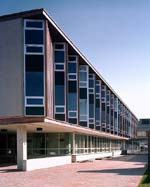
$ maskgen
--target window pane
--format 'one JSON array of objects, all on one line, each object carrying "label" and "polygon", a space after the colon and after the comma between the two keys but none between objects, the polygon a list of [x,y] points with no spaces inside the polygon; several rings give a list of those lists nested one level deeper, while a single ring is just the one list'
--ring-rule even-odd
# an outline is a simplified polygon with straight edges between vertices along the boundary
[{"label": "window pane", "polygon": [[55,49],[64,49],[64,44],[55,44]]},{"label": "window pane", "polygon": [[76,124],[77,124],[77,119],[75,118],[69,118],[69,123]]},{"label": "window pane", "polygon": [[96,86],[96,93],[100,93],[100,87],[98,86]]},{"label": "window pane", "polygon": [[89,118],[93,118],[94,116],[94,106],[95,105],[91,104],[89,106]]},{"label": "window pane", "polygon": [[81,72],[80,71],[79,76],[80,81],[87,81],[87,73],[85,72]]},{"label": "window pane", "polygon": [[72,80],[76,80],[76,75],[69,75],[69,78],[67,79]]},{"label": "window pane", "polygon": [[100,108],[96,108],[96,120],[100,120]]},{"label": "window pane", "polygon": [[75,93],[69,93],[68,96],[68,110],[77,110],[77,94]]},{"label": "window pane", "polygon": [[90,88],[94,88],[94,81],[93,80],[89,80],[89,86]]},{"label": "window pane", "polygon": [[26,115],[44,115],[44,107],[26,107]]},{"label": "window pane", "polygon": [[27,21],[26,23],[26,27],[35,28],[42,28],[43,24],[43,22],[39,22],[38,20],[38,22],[34,21]]},{"label": "window pane", "polygon": [[102,91],[102,97],[105,97],[105,91]]},{"label": "window pane", "polygon": [[69,112],[69,117],[76,117],[77,113],[76,115],[76,112]]},{"label": "window pane", "polygon": [[43,30],[25,30],[25,44],[43,44],[44,43],[43,40]]},{"label": "window pane", "polygon": [[100,100],[98,99],[96,99],[96,108],[100,108]]},{"label": "window pane", "polygon": [[37,99],[31,98],[29,99],[27,99],[27,104],[30,105],[30,104],[37,105],[43,105],[43,99],[39,99],[35,98]]},{"label": "window pane", "polygon": [[43,73],[41,72],[26,72],[26,96],[44,96],[44,82]]},{"label": "window pane", "polygon": [[65,121],[65,114],[55,114],[55,119],[63,121]]},{"label": "window pane", "polygon": [[43,59],[43,55],[25,55],[26,65],[26,71],[31,72],[43,72],[44,70]]},{"label": "window pane", "polygon": [[75,81],[69,81],[68,86],[68,92],[77,92],[77,82]]},{"label": "window pane", "polygon": [[64,89],[64,86],[62,85],[63,86],[59,85],[56,85],[55,88],[55,105],[64,105],[65,103],[65,98],[64,91],[65,93]]},{"label": "window pane", "polygon": [[94,103],[94,94],[90,94],[89,97],[89,103],[92,104]]},{"label": "window pane", "polygon": [[80,114],[85,115],[87,114],[87,100],[85,99],[80,99]]},{"label": "window pane", "polygon": [[69,56],[69,61],[76,61],[76,56]]},{"label": "window pane", "polygon": [[76,63],[69,63],[68,66],[68,72],[71,73],[76,73],[77,72],[76,67]]},{"label": "window pane", "polygon": [[42,53],[43,52],[43,48],[42,47],[34,46],[27,46],[26,48],[26,52],[35,53]]},{"label": "window pane", "polygon": [[55,72],[55,85],[64,85],[64,72]]},{"label": "window pane", "polygon": [[87,88],[80,88],[80,98],[82,99],[86,99],[87,97]]},{"label": "window pane", "polygon": [[80,126],[88,127],[87,126],[87,122],[80,122]]},{"label": "window pane", "polygon": [[55,51],[55,62],[57,62],[64,63],[64,59],[65,59],[64,55],[64,51]]},{"label": "window pane", "polygon": [[61,113],[65,112],[64,111],[64,107],[56,107],[56,112]]},{"label": "window pane", "polygon": [[64,70],[64,64],[55,64],[55,69],[58,70]]}]

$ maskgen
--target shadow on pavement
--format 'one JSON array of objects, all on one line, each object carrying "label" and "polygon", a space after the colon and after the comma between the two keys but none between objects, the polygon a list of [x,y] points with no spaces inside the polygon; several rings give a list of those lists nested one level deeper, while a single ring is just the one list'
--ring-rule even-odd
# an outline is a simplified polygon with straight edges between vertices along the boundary
[{"label": "shadow on pavement", "polygon": [[147,155],[126,155],[124,156],[112,158],[109,160],[118,161],[133,162],[145,162],[143,163],[147,162]]},{"label": "shadow on pavement", "polygon": [[17,165],[13,163],[3,163],[5,164],[0,164],[0,173],[13,172],[15,172],[22,171],[17,169]]},{"label": "shadow on pavement", "polygon": [[144,166],[143,168],[129,168],[117,169],[113,169],[99,170],[85,170],[77,171],[80,173],[106,173],[104,174],[109,173],[115,173],[119,175],[142,175],[145,170]]}]

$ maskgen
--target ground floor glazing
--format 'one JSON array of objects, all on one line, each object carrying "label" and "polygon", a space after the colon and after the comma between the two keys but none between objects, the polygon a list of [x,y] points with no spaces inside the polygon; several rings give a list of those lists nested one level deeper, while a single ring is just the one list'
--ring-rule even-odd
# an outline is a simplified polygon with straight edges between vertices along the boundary
[{"label": "ground floor glazing", "polygon": [[[123,149],[123,141],[121,140],[116,140],[102,137],[86,135],[81,134],[65,133],[27,133],[27,159],[36,158],[49,157],[62,156],[76,154],[88,154],[106,152],[110,152]],[[17,150],[16,141],[17,143],[17,138],[16,133],[1,133],[0,136],[0,157],[6,158],[7,155],[8,160],[13,157],[15,161],[16,160]]]}]

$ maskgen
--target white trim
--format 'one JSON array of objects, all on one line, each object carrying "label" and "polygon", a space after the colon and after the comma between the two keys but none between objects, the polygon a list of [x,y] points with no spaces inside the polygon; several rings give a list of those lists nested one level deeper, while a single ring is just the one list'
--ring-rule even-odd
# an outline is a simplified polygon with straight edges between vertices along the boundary
[{"label": "white trim", "polygon": [[[39,20],[29,19],[24,19],[24,29],[31,30],[44,30],[44,23],[43,25],[44,21],[45,20],[41,20],[37,19]],[[42,28],[32,27],[27,27],[26,24],[28,22],[41,22],[42,24]]]},{"label": "white trim", "polygon": [[[23,28],[24,44],[24,115],[27,116],[45,116],[45,31],[44,33],[45,29],[45,21],[43,20],[36,20],[28,19],[24,19],[23,22],[23,26],[24,24]],[[26,96],[26,73],[25,68],[26,64],[25,59],[25,55],[42,55],[43,57],[43,82],[44,88],[43,92],[44,92],[43,96],[37,96],[39,97],[33,96]],[[43,30],[43,44],[25,44],[25,30]],[[44,107],[44,114],[42,115],[27,115],[26,112],[26,107]],[[30,53],[26,52],[26,47],[28,46],[32,46],[37,47],[35,46],[39,47],[37,46],[43,47],[43,52],[41,53]],[[27,102],[27,98],[43,98],[43,105],[31,105],[33,104],[28,105]],[[27,21],[32,22],[36,22],[34,21],[41,22],[42,22],[42,28],[37,28],[31,27],[33,28],[27,27],[26,26],[26,22],[29,22]]]}]

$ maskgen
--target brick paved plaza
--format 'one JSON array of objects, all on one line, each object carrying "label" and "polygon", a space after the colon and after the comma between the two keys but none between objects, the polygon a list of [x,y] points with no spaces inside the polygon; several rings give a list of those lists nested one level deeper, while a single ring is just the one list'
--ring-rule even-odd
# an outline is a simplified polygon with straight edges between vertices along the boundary
[{"label": "brick paved plaza", "polygon": [[142,155],[129,155],[127,156],[123,156],[118,158],[103,160],[96,160],[92,162],[77,163],[61,166],[45,169],[38,170],[27,172],[18,171],[15,166],[0,166],[0,187],[93,187],[137,187],[138,184],[145,170],[144,166],[146,161],[146,156]]}]

